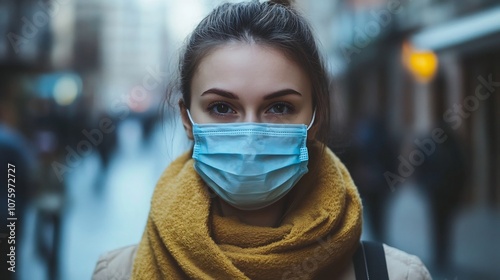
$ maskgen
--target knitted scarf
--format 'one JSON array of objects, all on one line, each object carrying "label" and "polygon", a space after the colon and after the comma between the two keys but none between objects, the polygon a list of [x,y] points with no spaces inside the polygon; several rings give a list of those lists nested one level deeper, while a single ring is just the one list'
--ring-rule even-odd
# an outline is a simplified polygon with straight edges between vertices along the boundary
[{"label": "knitted scarf", "polygon": [[132,273],[132,279],[291,279],[332,278],[349,264],[358,245],[361,232],[361,202],[356,188],[345,167],[330,150],[317,143],[309,147],[309,172],[305,175],[288,195],[295,199],[294,207],[288,212],[278,227],[261,227],[244,224],[233,218],[222,217],[211,206],[213,199],[205,184],[194,169],[190,151],[177,159],[165,170],[158,183],[154,192],[146,228],[139,246]]}]

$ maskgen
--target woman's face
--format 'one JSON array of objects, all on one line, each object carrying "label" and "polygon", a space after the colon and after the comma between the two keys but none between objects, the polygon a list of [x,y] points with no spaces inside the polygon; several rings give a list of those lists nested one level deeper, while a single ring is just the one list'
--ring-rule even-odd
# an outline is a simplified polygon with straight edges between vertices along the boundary
[{"label": "woman's face", "polygon": [[[191,97],[190,112],[194,123],[260,122],[271,123],[310,124],[313,112],[312,97],[312,87],[306,73],[293,61],[287,58],[283,53],[276,49],[256,44],[230,43],[217,48],[202,59],[193,77],[191,85]],[[192,129],[185,108],[181,106],[184,126],[188,135],[192,140]]]}]

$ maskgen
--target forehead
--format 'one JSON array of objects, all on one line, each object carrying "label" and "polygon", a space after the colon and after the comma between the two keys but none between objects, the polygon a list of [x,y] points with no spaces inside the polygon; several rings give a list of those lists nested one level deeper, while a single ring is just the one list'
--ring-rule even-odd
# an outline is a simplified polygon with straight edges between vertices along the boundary
[{"label": "forehead", "polygon": [[238,95],[250,94],[255,95],[264,94],[286,88],[290,88],[305,94],[310,94],[311,88],[310,81],[304,70],[294,61],[288,58],[282,51],[275,48],[254,43],[228,43],[217,48],[208,53],[200,62],[193,77],[192,84],[192,94],[197,95],[211,88],[219,88],[230,91]]}]

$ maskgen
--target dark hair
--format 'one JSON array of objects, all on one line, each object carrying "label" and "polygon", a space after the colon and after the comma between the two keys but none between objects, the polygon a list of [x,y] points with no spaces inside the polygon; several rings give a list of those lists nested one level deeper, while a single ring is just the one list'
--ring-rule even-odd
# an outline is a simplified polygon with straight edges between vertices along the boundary
[{"label": "dark hair", "polygon": [[[308,75],[312,85],[313,105],[316,109],[316,121],[314,126],[318,126],[316,138],[323,143],[327,143],[329,134],[330,122],[330,112],[329,79],[310,27],[306,19],[290,6],[290,1],[271,1],[260,3],[256,1],[236,3],[226,3],[217,7],[199,23],[188,39],[180,58],[179,71],[180,75],[177,88],[182,94],[184,105],[189,109],[191,100],[191,84],[193,76],[201,60],[213,49],[229,42],[239,42],[260,44],[272,47],[282,51],[285,55],[300,65]],[[172,98],[175,87],[168,92],[167,98]]]}]

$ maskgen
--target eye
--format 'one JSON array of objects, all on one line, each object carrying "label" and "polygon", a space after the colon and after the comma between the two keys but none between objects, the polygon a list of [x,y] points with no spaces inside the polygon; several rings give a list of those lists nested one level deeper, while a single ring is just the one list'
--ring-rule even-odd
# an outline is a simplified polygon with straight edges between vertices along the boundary
[{"label": "eye", "polygon": [[208,109],[210,112],[211,113],[218,115],[234,114],[236,113],[228,104],[221,102],[217,102],[209,105]]},{"label": "eye", "polygon": [[275,103],[269,108],[268,112],[272,114],[288,114],[293,112],[293,106],[287,103]]}]

